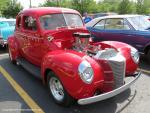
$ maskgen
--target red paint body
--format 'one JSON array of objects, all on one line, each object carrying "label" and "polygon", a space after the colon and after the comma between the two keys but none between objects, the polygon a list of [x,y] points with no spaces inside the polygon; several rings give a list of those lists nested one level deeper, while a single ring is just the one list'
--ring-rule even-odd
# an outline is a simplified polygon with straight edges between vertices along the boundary
[{"label": "red paint body", "polygon": [[[19,17],[23,18],[25,15],[29,16],[31,15],[36,18],[37,31],[35,31],[25,30],[23,26],[23,22],[21,19],[21,25],[20,27],[16,26],[16,30],[14,36],[10,37],[9,37],[8,41],[11,52],[14,60],[15,60],[20,57],[23,57],[31,63],[41,68],[41,74],[44,84],[46,81],[45,82],[46,74],[46,70],[50,70],[54,72],[60,79],[65,88],[70,95],[76,99],[79,99],[93,96],[96,91],[96,90],[100,90],[102,92],[107,92],[113,90],[114,81],[113,74],[113,73],[106,74],[105,71],[112,71],[107,61],[101,61],[103,60],[97,61],[96,59],[92,58],[81,52],[76,52],[78,51],[71,50],[72,45],[75,40],[73,36],[71,35],[75,32],[82,32],[86,33],[88,32],[83,23],[83,27],[77,28],[62,28],[58,30],[42,30],[40,23],[39,17],[42,15],[48,14],[63,13],[71,13],[79,15],[81,17],[79,13],[77,11],[69,9],[55,8],[37,8],[33,9],[29,9],[22,12],[18,14],[17,18],[17,22],[19,21]],[[92,43],[91,41],[91,44],[97,45],[101,45],[102,49],[109,48],[114,48],[118,51],[125,57],[126,61],[126,75],[133,74],[137,69],[138,65],[133,61],[131,57],[129,45],[123,43],[106,41],[107,42]],[[78,74],[78,67],[79,65],[84,59],[88,61],[91,65],[93,69],[94,73],[94,78],[91,84],[86,84],[83,82]],[[48,41],[48,40],[49,35],[50,36],[54,37],[53,41]]]}]

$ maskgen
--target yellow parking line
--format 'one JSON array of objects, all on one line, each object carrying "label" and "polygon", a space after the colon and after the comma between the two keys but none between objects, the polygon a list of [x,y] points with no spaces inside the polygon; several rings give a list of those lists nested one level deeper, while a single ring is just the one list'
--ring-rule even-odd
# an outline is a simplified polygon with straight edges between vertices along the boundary
[{"label": "yellow parking line", "polygon": [[37,104],[25,91],[11,76],[1,65],[0,68],[0,73],[2,73],[2,74],[8,81],[15,90],[26,103],[31,109],[34,113],[44,113],[44,112]]},{"label": "yellow parking line", "polygon": [[141,69],[137,69],[139,70],[143,71],[142,72],[150,74],[150,71],[149,70]]}]

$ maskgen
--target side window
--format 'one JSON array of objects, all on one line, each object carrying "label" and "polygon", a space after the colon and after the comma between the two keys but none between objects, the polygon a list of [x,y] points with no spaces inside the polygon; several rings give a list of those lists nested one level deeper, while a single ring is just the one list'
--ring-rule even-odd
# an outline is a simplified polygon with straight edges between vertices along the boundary
[{"label": "side window", "polygon": [[108,30],[129,30],[130,28],[127,23],[127,22],[123,20],[125,19],[107,19],[105,25],[105,29]]},{"label": "side window", "polygon": [[23,22],[24,26],[23,24],[24,28],[24,29],[28,30],[35,31],[37,30],[36,21],[36,19],[30,16],[24,16],[23,18]]},{"label": "side window", "polygon": [[17,27],[20,28],[21,28],[21,16],[19,16],[17,20]]},{"label": "side window", "polygon": [[102,20],[98,22],[94,27],[94,28],[102,30],[104,29],[105,21],[106,20]]}]

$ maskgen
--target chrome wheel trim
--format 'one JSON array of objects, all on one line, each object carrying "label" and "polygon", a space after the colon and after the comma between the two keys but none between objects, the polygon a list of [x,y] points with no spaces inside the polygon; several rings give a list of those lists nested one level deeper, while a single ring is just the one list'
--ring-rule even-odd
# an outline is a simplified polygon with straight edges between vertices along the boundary
[{"label": "chrome wheel trim", "polygon": [[49,81],[49,87],[52,94],[54,98],[58,101],[62,101],[64,98],[64,90],[62,85],[60,81],[55,77],[51,77]]}]

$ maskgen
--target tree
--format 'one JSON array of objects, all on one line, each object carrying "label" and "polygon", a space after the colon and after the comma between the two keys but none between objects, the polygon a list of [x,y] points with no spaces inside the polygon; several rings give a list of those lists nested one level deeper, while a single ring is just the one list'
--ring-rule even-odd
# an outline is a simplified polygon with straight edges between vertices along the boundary
[{"label": "tree", "polygon": [[150,14],[150,4],[149,0],[137,0],[137,2],[134,1],[136,0],[99,0],[99,2],[96,2],[96,0],[46,0],[44,4],[39,6],[52,6],[64,7],[71,8],[77,10],[82,14],[85,12],[91,13],[108,12],[116,12],[120,14],[128,14],[132,13],[145,14]]},{"label": "tree", "polygon": [[55,6],[60,7],[69,7],[70,5],[70,0],[46,0],[44,4],[43,4],[39,6],[50,7],[57,7]]},{"label": "tree", "polygon": [[0,0],[0,10],[6,6],[8,5],[6,4],[12,0]]},{"label": "tree", "polygon": [[121,14],[127,14],[132,12],[131,7],[130,1],[128,0],[122,0],[119,5],[118,8],[118,13]]},{"label": "tree", "polygon": [[146,7],[146,11],[145,14],[150,14],[150,1],[148,0],[144,0],[144,6]]},{"label": "tree", "polygon": [[85,12],[90,12],[90,13],[98,11],[97,10],[97,6],[96,1],[92,0],[46,0],[44,4],[40,5],[40,6],[51,7],[59,6],[57,7],[64,7],[71,8],[77,10],[82,14]]},{"label": "tree", "polygon": [[138,14],[143,14],[145,11],[144,4],[144,0],[137,0],[136,11]]},{"label": "tree", "polygon": [[98,12],[118,12],[118,4],[119,4],[121,0],[102,0],[104,1],[99,1],[97,5],[98,5]]},{"label": "tree", "polygon": [[60,5],[56,2],[48,0],[46,0],[44,4],[43,4],[39,6],[50,7],[58,6]]},{"label": "tree", "polygon": [[149,14],[150,12],[150,5],[149,0],[137,0],[136,11],[138,14]]},{"label": "tree", "polygon": [[12,0],[0,0],[0,16],[1,14],[1,10],[8,5],[6,4],[8,3]]},{"label": "tree", "polygon": [[72,7],[70,7],[76,10],[77,10],[82,14],[85,12],[91,13],[92,12],[96,12],[97,8],[97,5],[95,1],[93,0],[71,0]]},{"label": "tree", "polygon": [[20,11],[20,10],[24,9],[23,8],[20,3],[17,2],[17,0],[13,0],[9,2],[8,2],[6,7],[2,10],[2,15],[7,18],[15,18],[16,16]]}]

